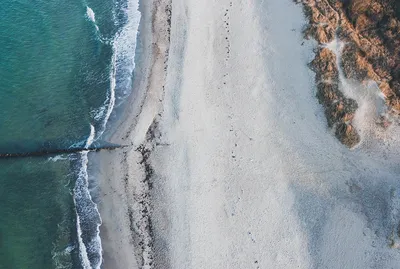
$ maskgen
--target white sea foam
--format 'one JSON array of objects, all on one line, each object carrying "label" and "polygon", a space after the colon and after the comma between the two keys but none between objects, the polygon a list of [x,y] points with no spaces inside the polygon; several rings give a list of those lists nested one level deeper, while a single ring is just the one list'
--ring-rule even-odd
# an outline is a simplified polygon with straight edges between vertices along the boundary
[{"label": "white sea foam", "polygon": [[[81,152],[81,166],[75,186],[74,191],[74,200],[77,211],[77,229],[78,235],[79,251],[83,268],[89,269],[95,268],[96,269],[100,268],[102,260],[102,252],[101,239],[99,235],[100,231],[99,228],[101,224],[101,219],[96,205],[93,201],[88,186],[88,173],[87,169],[88,163],[88,151]],[[93,222],[95,222],[96,229],[94,237],[89,240],[83,241],[81,225],[93,225]],[[90,125],[90,134],[85,144],[85,148],[90,147],[94,140],[95,136],[95,129],[93,125]],[[89,261],[89,252],[90,256],[95,258]]]},{"label": "white sea foam", "polygon": [[[84,243],[83,243],[81,226],[80,221],[79,214],[76,214],[76,223],[78,235],[79,253],[81,259],[82,265],[84,269],[89,269],[91,268],[90,263],[88,256],[86,247]],[[76,200],[75,202],[75,207],[76,205]]]},{"label": "white sea foam", "polygon": [[57,162],[58,161],[66,160],[69,158],[67,158],[62,155],[56,155],[58,156],[50,157],[49,157],[47,161]]},{"label": "white sea foam", "polygon": [[[85,148],[88,148],[93,142],[95,137],[96,131],[93,125],[90,125],[90,133],[88,138],[85,144]],[[46,160],[49,162],[54,162],[68,160],[68,158],[63,156],[64,155],[56,155],[58,156],[50,157]],[[73,144],[68,148],[80,147],[78,146],[82,144],[81,142],[78,142]]]},{"label": "white sea foam", "polygon": [[88,18],[89,19],[93,22],[95,23],[96,22],[95,19],[95,14],[93,10],[89,7],[87,6],[86,14]]},{"label": "white sea foam", "polygon": [[[94,268],[96,269],[100,268],[102,260],[102,252],[101,239],[99,235],[100,232],[99,228],[101,224],[101,219],[96,205],[92,200],[88,187],[88,174],[87,170],[88,158],[88,152],[81,152],[81,169],[78,176],[74,190],[74,198],[77,211],[77,221],[78,239],[82,265],[85,268]],[[85,224],[91,226],[95,222],[95,236],[89,240],[84,241],[82,235],[81,225]],[[92,261],[88,259],[88,252],[92,258]],[[87,143],[87,147],[91,145]]]},{"label": "white sea foam", "polygon": [[89,7],[87,5],[86,10],[86,15],[89,20],[94,24],[97,31],[99,30],[99,29],[96,23],[95,14],[93,10]]},{"label": "white sea foam", "polygon": [[113,47],[114,48],[114,52],[112,58],[112,66],[110,76],[110,90],[108,94],[106,102],[107,102],[107,108],[105,112],[105,115],[102,126],[102,129],[98,137],[104,132],[109,119],[114,107],[115,101],[115,97],[116,77],[116,59],[117,57],[115,52],[115,48]]},{"label": "white sea foam", "polygon": [[93,143],[95,136],[95,127],[92,125],[90,125],[90,134],[88,138],[86,143],[85,148],[87,148]]},{"label": "white sea foam", "polygon": [[116,99],[116,92],[122,95],[126,95],[130,93],[132,85],[132,76],[135,65],[135,54],[138,29],[141,15],[138,9],[139,5],[138,0],[128,0],[128,7],[124,10],[127,17],[127,22],[118,33],[117,33],[112,42],[113,56],[112,56],[110,76],[110,89],[103,107],[99,111],[95,117],[96,118],[104,117],[102,125],[102,129],[98,131],[96,138],[99,138],[105,130],[110,117],[115,105]]}]

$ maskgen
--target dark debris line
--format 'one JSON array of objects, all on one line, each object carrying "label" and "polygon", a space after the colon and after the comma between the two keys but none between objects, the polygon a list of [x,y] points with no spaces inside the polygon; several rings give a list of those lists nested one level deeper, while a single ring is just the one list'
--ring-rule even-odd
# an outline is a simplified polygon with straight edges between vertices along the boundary
[{"label": "dark debris line", "polygon": [[27,152],[11,153],[0,153],[0,159],[20,158],[33,157],[41,157],[49,155],[70,154],[74,153],[78,153],[82,152],[87,151],[97,152],[103,150],[112,150],[129,147],[127,146],[129,145],[111,145],[107,146],[100,146],[78,147],[72,148],[50,149],[46,149],[34,151]]}]

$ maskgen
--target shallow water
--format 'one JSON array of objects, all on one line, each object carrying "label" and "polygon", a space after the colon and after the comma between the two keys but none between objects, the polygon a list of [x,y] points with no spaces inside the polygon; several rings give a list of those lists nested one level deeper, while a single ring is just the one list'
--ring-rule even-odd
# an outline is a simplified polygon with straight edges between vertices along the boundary
[{"label": "shallow water", "polygon": [[[129,48],[129,57],[125,57],[128,53],[118,56],[116,41],[129,21],[128,2],[108,0],[76,1],[50,1],[6,0],[1,3],[0,12],[0,135],[0,151],[5,152],[22,152],[38,150],[44,147],[59,148],[85,144],[102,137],[116,98],[118,102],[130,91],[133,66],[121,68],[126,58],[134,59],[135,39],[131,40]],[[87,153],[64,156],[0,160],[0,268],[41,268],[97,268],[101,262],[101,250],[97,229],[101,220],[88,192],[86,167]],[[86,247],[86,258],[81,252]],[[131,29],[135,38],[137,29]],[[134,61],[128,60],[126,66]]]}]

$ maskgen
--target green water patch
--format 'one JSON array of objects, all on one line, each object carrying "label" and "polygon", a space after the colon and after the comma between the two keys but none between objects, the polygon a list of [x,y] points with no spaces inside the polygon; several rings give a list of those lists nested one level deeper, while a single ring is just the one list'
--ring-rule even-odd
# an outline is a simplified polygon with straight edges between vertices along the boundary
[{"label": "green water patch", "polygon": [[[0,212],[1,219],[0,224],[0,268],[55,268],[54,264],[53,255],[59,255],[75,241],[76,234],[75,229],[75,211],[71,193],[74,181],[69,175],[69,161],[59,161],[55,162],[37,158],[26,160],[4,160],[0,161]],[[64,257],[63,264],[73,267],[73,250]]]},{"label": "green water patch", "polygon": [[[90,133],[90,125],[97,127],[101,125],[103,119],[97,115],[107,100],[107,96],[110,86],[110,63],[113,51],[111,45],[100,40],[96,29],[86,16],[86,5],[83,1],[5,0],[1,2],[0,17],[0,149],[17,152],[35,150],[45,147],[60,148],[84,144]],[[76,211],[72,194],[76,179],[72,169],[76,167],[72,158],[54,161],[45,157],[5,160],[0,160],[0,269],[24,269],[81,268],[79,258],[76,227]],[[110,22],[113,15],[107,3],[111,1],[97,1],[98,13]],[[112,36],[115,31],[114,25],[111,30],[103,30],[105,36]]]}]

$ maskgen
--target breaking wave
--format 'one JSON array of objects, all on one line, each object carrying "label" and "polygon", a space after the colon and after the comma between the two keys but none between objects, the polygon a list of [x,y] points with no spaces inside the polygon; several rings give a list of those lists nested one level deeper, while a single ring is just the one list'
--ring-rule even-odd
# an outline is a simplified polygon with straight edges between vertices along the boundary
[{"label": "breaking wave", "polygon": [[[102,136],[106,129],[113,111],[117,98],[122,99],[128,95],[131,91],[132,85],[132,76],[135,65],[135,53],[138,30],[140,19],[139,4],[139,0],[128,0],[122,4],[115,3],[116,12],[124,14],[124,23],[111,41],[104,42],[101,36],[100,30],[96,21],[95,13],[90,7],[86,6],[86,17],[95,25],[100,41],[112,46],[112,55],[109,78],[110,82],[110,87],[103,105],[94,113],[93,119],[96,124],[90,126],[90,134],[85,143],[85,148],[87,148],[94,142]],[[77,172],[76,179],[77,178],[73,192],[74,201],[76,210],[76,226],[78,237],[79,257],[80,255],[81,264],[84,269],[100,269],[102,262],[102,248],[99,228],[102,222],[97,206],[93,201],[89,190],[88,173],[88,151],[84,151],[78,155],[76,170]]]}]

